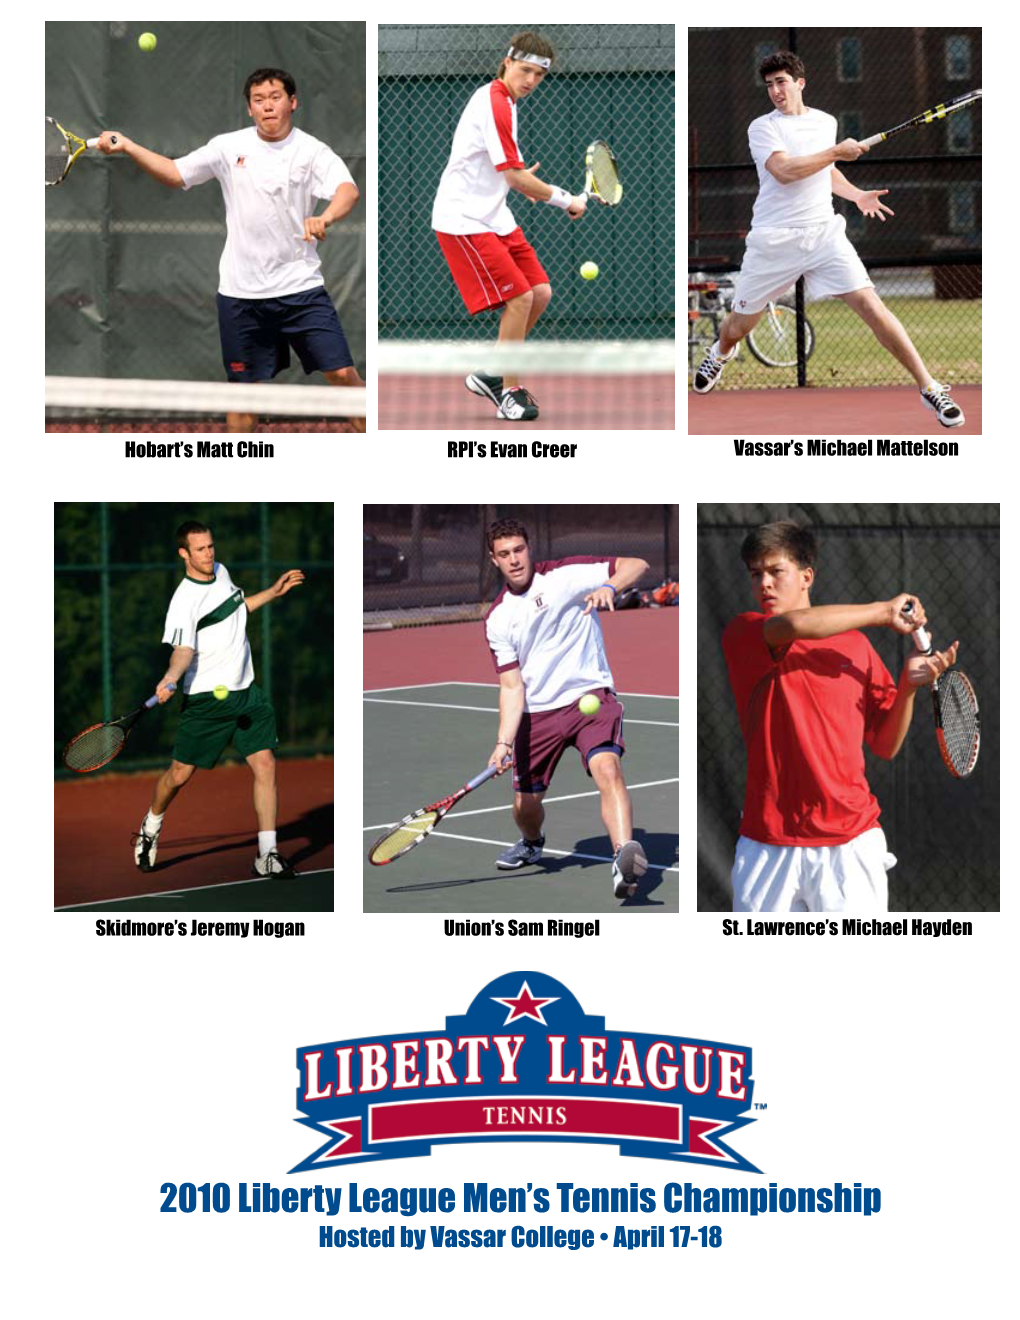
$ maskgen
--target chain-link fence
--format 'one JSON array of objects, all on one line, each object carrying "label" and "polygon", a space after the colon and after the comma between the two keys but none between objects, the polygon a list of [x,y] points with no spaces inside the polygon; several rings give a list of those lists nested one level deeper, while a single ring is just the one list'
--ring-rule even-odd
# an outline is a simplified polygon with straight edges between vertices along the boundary
[{"label": "chain-link fence", "polygon": [[[46,374],[99,377],[217,380],[224,379],[215,300],[220,257],[226,237],[223,197],[216,180],[184,191],[161,186],[127,158],[86,151],[62,186],[46,190]],[[296,78],[298,103],[294,124],[330,146],[345,162],[365,195],[365,24],[361,22],[169,22],[157,23],[46,22],[46,111],[70,131],[87,138],[116,127],[140,144],[170,158],[184,156],[217,135],[251,126],[242,91],[247,75],[258,67],[282,67]],[[365,200],[331,229],[319,249],[326,289],[337,308],[357,366],[365,365]],[[137,39],[147,26],[154,28],[159,46],[149,55],[138,50]],[[275,379],[282,384],[306,381],[303,368],[293,365]]]},{"label": "chain-link fence", "polygon": [[[73,734],[95,722],[126,714],[147,697],[165,671],[170,651],[162,640],[166,611],[184,570],[173,535],[184,520],[207,520],[215,537],[217,559],[226,565],[233,581],[250,597],[269,586],[288,568],[304,569],[305,583],[256,612],[246,624],[257,682],[274,704],[283,754],[333,751],[333,504],[203,504],[199,505],[78,503],[55,505],[54,667],[55,671],[55,756]],[[175,699],[159,720],[142,720],[131,734],[117,767],[166,758],[181,706]]]},{"label": "chain-link fence", "polygon": [[[912,725],[902,750],[892,762],[866,753],[866,776],[882,810],[881,823],[898,864],[889,873],[892,911],[997,911],[999,888],[999,505],[704,505],[699,506],[698,720],[699,842],[699,910],[728,911],[732,900],[730,872],[739,831],[745,780],[745,748],[721,646],[722,629],[738,613],[757,609],[739,547],[748,529],[786,518],[814,528],[821,544],[811,605],[888,600],[902,590],[915,591],[924,603],[936,648],[960,638],[959,666],[973,680],[981,707],[982,747],[975,774],[963,782],[949,776],[937,748],[928,694],[918,694]],[[865,635],[896,680],[913,643],[886,629],[868,629]]]},{"label": "chain-link fence", "polygon": [[[534,336],[561,339],[672,339],[675,321],[675,29],[667,24],[555,25],[521,23],[513,28],[495,25],[379,25],[379,334],[382,339],[468,338],[493,336],[496,312],[468,318],[430,226],[432,204],[460,115],[473,92],[495,76],[513,33],[531,28],[550,40],[557,54],[550,75],[519,108],[519,142],[527,165],[541,161],[540,178],[577,192],[584,186],[584,147],[596,137],[608,141],[617,156],[625,196],[615,209],[594,204],[580,221],[571,223],[561,211],[512,195],[510,206],[551,278],[554,297]],[[596,261],[602,273],[590,283],[577,273],[584,261]]]},{"label": "chain-link fence", "polygon": [[[792,50],[806,64],[804,103],[838,118],[837,140],[866,137],[892,128],[931,107],[982,86],[981,28],[943,28],[690,29],[688,38],[689,94],[688,269],[692,283],[734,276],[740,267],[759,183],[746,139],[750,122],[773,110],[758,70],[762,58],[779,50]],[[834,205],[880,296],[903,324],[931,373],[944,384],[981,381],[981,114],[980,101],[921,128],[893,137],[853,163],[838,167],[855,188],[890,190],[882,199],[896,216],[867,219],[853,202],[834,197]],[[905,370],[879,345],[862,321],[839,299],[826,299],[806,305],[808,355],[798,378],[795,343],[792,366],[769,366],[743,351],[727,370],[719,388],[786,386],[796,383],[832,386],[908,382]],[[689,308],[689,334],[710,328],[696,298]]]},{"label": "chain-link fence", "polygon": [[[497,518],[515,516],[527,525],[533,557],[541,561],[576,555],[638,556],[651,566],[636,588],[650,593],[667,580],[676,581],[678,561],[676,505],[616,505],[608,524],[604,505],[426,505],[364,506],[364,610],[391,623],[420,623],[479,617],[497,595],[503,579],[490,561],[485,530]],[[664,604],[676,603],[667,593]]]}]

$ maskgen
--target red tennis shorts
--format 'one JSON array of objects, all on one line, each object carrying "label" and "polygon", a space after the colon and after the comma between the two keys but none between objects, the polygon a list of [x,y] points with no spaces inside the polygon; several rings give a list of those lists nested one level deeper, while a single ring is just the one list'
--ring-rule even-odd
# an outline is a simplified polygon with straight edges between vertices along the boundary
[{"label": "red tennis shorts", "polygon": [[469,314],[473,315],[488,309],[501,307],[510,299],[527,292],[536,285],[549,283],[549,278],[519,226],[505,237],[488,232],[461,235],[435,233],[442,251]]}]

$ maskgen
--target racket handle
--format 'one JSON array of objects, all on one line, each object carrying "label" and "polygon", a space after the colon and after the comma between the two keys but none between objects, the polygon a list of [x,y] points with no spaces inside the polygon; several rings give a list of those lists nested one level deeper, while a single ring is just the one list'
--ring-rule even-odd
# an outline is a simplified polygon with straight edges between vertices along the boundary
[{"label": "racket handle", "polygon": [[[97,138],[91,138],[86,140],[86,146],[89,148],[94,148],[98,146],[100,138],[96,137]],[[111,138],[111,142],[115,145],[117,144],[118,140],[117,136],[115,135]]]},{"label": "racket handle", "polygon": [[[145,703],[146,708],[150,708],[156,704],[157,704],[159,699],[157,694],[153,694]],[[176,684],[172,682],[167,684],[170,691],[176,691]]]},{"label": "racket handle", "polygon": [[[924,654],[932,652],[932,646],[929,634],[922,626],[913,631],[912,636],[915,645],[918,651]],[[903,616],[909,618],[913,609],[913,601],[908,601],[901,611]]]},{"label": "racket handle", "polygon": [[867,147],[869,148],[885,140],[885,133],[880,133],[866,139],[859,140],[861,146]]},{"label": "racket handle", "polygon": [[488,766],[471,780],[467,785],[468,791],[473,790],[500,772],[503,767],[492,765],[494,766]]}]

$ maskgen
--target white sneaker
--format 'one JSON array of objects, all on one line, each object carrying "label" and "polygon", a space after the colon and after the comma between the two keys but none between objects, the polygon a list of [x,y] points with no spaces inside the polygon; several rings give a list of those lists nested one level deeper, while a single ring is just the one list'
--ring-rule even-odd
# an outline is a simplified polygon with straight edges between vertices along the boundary
[{"label": "white sneaker", "polygon": [[135,865],[144,872],[150,872],[155,868],[159,831],[150,834],[145,832],[144,827],[148,812],[140,827],[139,832],[132,836],[134,847]]},{"label": "white sneaker", "polygon": [[631,897],[636,893],[639,881],[648,869],[648,860],[641,844],[632,840],[622,845],[615,854],[612,867],[613,893],[615,898],[622,899]]},{"label": "white sneaker", "polygon": [[718,340],[710,348],[695,373],[693,381],[693,388],[696,393],[707,393],[713,389],[720,379],[724,365],[733,359],[740,345],[735,345],[728,355],[724,357],[718,352]]},{"label": "white sneaker", "polygon": [[962,425],[965,421],[965,417],[960,406],[949,396],[950,387],[944,387],[937,382],[931,380],[927,389],[920,392],[922,404],[935,412],[940,423],[947,429]]},{"label": "white sneaker", "polygon": [[283,859],[277,851],[274,849],[261,856],[257,857],[252,867],[253,875],[262,877],[291,878],[295,873],[290,863]]}]

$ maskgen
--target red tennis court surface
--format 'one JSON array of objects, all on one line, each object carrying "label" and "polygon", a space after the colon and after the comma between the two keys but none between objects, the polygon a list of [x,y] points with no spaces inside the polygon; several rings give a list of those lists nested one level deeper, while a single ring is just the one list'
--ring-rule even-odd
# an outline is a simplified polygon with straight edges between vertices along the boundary
[{"label": "red tennis court surface", "polygon": [[[440,682],[499,683],[486,642],[483,622],[476,622],[404,628],[363,634],[363,685],[368,690]],[[607,654],[618,691],[673,696],[679,693],[678,636],[680,611],[676,607],[599,613]]]},{"label": "red tennis court surface", "polygon": [[[168,810],[160,837],[156,869],[144,874],[135,867],[131,837],[146,813],[156,774],[106,774],[58,781],[55,785],[54,888],[56,908],[248,880],[257,848],[251,772],[246,765],[229,764],[197,773]],[[300,872],[333,867],[333,758],[312,760],[280,760],[278,767],[279,808],[278,849]]]},{"label": "red tennis court surface", "polygon": [[531,431],[546,429],[563,430],[673,430],[675,422],[675,376],[661,372],[613,375],[563,374],[526,376],[525,385],[540,407],[539,419],[518,425],[497,418],[492,403],[468,391],[461,376],[398,374],[380,374],[378,426],[380,430],[493,430],[509,441],[523,441]]},{"label": "red tennis court surface", "polygon": [[967,417],[964,425],[951,429],[943,428],[930,410],[920,404],[918,391],[912,387],[822,388],[714,391],[706,395],[688,392],[688,435],[757,435],[821,436],[831,438],[839,436],[925,436],[935,441],[982,433],[981,385],[959,385],[950,392]]}]

